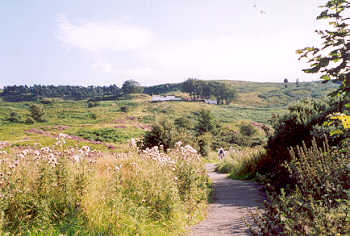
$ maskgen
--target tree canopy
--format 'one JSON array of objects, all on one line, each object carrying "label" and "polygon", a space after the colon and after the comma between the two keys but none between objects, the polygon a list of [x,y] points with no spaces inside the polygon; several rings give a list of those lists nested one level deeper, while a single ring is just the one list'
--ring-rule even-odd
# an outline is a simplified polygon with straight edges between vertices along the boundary
[{"label": "tree canopy", "polygon": [[143,89],[139,83],[140,82],[138,82],[134,80],[128,80],[124,82],[122,86],[122,92],[125,94],[138,93],[142,93],[143,91]]},{"label": "tree canopy", "polygon": [[236,96],[236,92],[231,86],[221,82],[211,81],[204,81],[196,79],[190,78],[183,83],[182,91],[188,93],[191,97],[194,100],[202,98],[208,98],[212,97],[212,96],[216,98],[218,102],[218,104],[224,104],[224,103],[228,104],[232,102],[235,98]]}]

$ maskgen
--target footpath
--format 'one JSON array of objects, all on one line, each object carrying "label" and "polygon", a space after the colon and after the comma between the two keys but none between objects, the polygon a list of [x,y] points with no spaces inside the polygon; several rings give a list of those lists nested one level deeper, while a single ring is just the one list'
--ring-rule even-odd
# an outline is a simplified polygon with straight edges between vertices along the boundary
[{"label": "footpath", "polygon": [[234,180],[227,178],[227,174],[216,173],[215,171],[216,164],[207,164],[206,167],[208,174],[213,183],[214,188],[213,201],[208,207],[207,218],[198,224],[193,226],[190,233],[190,236],[211,236],[234,235],[240,236],[241,235],[249,235],[248,229],[242,219],[244,217],[249,217],[249,212],[250,210],[262,207],[265,199],[263,192],[259,190],[262,187],[258,184],[250,181]]}]

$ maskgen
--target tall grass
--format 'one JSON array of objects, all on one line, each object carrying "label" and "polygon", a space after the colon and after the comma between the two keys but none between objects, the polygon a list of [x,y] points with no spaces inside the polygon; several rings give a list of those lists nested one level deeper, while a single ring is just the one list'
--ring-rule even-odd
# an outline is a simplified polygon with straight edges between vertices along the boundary
[{"label": "tall grass", "polygon": [[20,147],[10,150],[2,149],[0,153],[0,232],[14,234],[48,234],[52,235],[67,234],[118,235],[177,235],[185,233],[189,225],[195,223],[203,216],[209,190],[208,179],[199,156],[193,148],[177,144],[176,149],[165,155],[156,148],[141,151],[134,149],[127,153],[119,154],[110,154],[91,150],[87,145],[80,148],[70,147],[65,144],[64,135],[58,137],[58,143],[51,147]]},{"label": "tall grass", "polygon": [[257,147],[253,148],[247,147],[240,150],[235,150],[231,149],[225,159],[217,165],[217,171],[223,173],[230,173],[230,178],[239,179],[252,179],[256,177],[256,174],[259,167],[259,164],[264,153],[265,153],[265,149],[262,147]]}]

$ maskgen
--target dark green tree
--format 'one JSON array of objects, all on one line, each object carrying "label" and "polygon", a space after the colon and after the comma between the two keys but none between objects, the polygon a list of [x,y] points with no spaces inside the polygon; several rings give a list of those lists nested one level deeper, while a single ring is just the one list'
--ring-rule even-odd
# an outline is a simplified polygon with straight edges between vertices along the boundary
[{"label": "dark green tree", "polygon": [[223,103],[230,104],[236,97],[236,93],[234,89],[228,85],[225,84],[220,82],[212,82],[208,84],[211,88],[211,94],[215,97],[216,97],[218,104],[225,104]]},{"label": "dark green tree", "polygon": [[44,117],[45,113],[45,112],[42,106],[36,104],[32,104],[30,107],[30,114],[32,118],[36,121],[41,122],[45,121],[43,117]]},{"label": "dark green tree", "polygon": [[197,141],[199,149],[199,152],[202,156],[207,157],[209,153],[210,149],[210,144],[211,144],[210,140],[212,139],[212,135],[209,133],[203,133],[203,134],[198,137],[197,136]]},{"label": "dark green tree", "polygon": [[214,118],[212,114],[209,110],[201,109],[198,115],[198,122],[196,128],[196,129],[198,136],[208,132],[214,133],[216,129],[216,123]]},{"label": "dark green tree", "polygon": [[199,80],[191,78],[188,78],[183,84],[182,91],[188,93],[190,96],[192,100],[194,100],[198,97],[199,85]]},{"label": "dark green tree", "polygon": [[170,148],[174,147],[176,142],[180,140],[179,134],[178,133],[173,123],[165,119],[159,122],[159,123],[152,125],[152,127],[151,131],[146,132],[146,133],[143,140],[143,148],[151,148],[155,146],[158,146],[163,145],[164,150],[166,151]]},{"label": "dark green tree", "polygon": [[141,86],[137,81],[133,80],[128,80],[124,82],[122,86],[122,91],[124,94],[141,93],[143,92],[143,87],[141,87]]}]

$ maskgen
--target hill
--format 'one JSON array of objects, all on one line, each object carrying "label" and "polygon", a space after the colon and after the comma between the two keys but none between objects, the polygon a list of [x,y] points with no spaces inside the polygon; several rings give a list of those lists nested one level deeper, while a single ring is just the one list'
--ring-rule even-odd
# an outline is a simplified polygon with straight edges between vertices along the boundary
[{"label": "hill", "polygon": [[[186,118],[195,122],[199,111],[204,108],[210,110],[217,121],[223,125],[237,130],[240,124],[245,121],[262,123],[268,125],[273,114],[285,112],[286,106],[290,103],[302,97],[323,97],[337,87],[333,84],[322,84],[318,82],[306,83],[301,83],[299,87],[294,84],[288,84],[287,88],[281,83],[263,83],[236,81],[219,81],[233,87],[237,92],[237,98],[229,105],[211,105],[196,101],[191,101],[152,103],[151,96],[144,94],[138,94],[121,97],[117,100],[88,102],[90,100],[69,100],[54,98],[40,100],[33,104],[38,104],[44,108],[46,122],[36,122],[32,124],[25,122],[30,115],[30,106],[33,102],[10,102],[0,101],[0,140],[8,140],[14,143],[53,143],[57,135],[62,132],[70,134],[72,138],[70,142],[82,144],[87,143],[103,149],[113,146],[123,146],[130,138],[139,136],[149,129],[154,122],[162,118],[173,120],[181,117]],[[176,94],[184,97],[189,95],[180,91],[182,84],[166,84],[145,88],[145,92],[156,91],[162,94]],[[12,117],[17,121],[11,122]]]},{"label": "hill", "polygon": [[[324,84],[318,81],[316,82],[309,82],[299,83],[298,87],[295,83],[288,83],[286,88],[284,83],[267,83],[240,81],[227,81],[229,80],[217,81],[213,80],[207,82],[219,82],[224,83],[234,88],[238,96],[234,102],[235,105],[241,105],[255,107],[268,107],[285,106],[294,101],[304,97],[320,98],[325,96],[336,89],[339,85],[332,83],[328,83]],[[163,84],[144,88],[144,93],[151,95],[154,94],[178,94],[181,90],[184,83],[176,83],[174,84]]]}]

